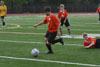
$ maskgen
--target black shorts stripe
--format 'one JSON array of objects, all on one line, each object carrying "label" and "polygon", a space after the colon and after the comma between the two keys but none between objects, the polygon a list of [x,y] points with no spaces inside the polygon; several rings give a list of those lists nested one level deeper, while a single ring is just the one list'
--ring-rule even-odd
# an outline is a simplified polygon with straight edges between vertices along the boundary
[{"label": "black shorts stripe", "polygon": [[[66,19],[65,26],[70,26],[70,23],[68,19]],[[61,19],[61,26],[63,26],[64,22],[65,19]]]},{"label": "black shorts stripe", "polygon": [[96,39],[96,44],[95,48],[100,48],[100,39]]},{"label": "black shorts stripe", "polygon": [[45,36],[47,39],[48,37],[48,42],[50,43],[54,43],[53,42],[55,39],[57,35],[57,32],[52,32],[54,33],[47,31],[46,35]]},{"label": "black shorts stripe", "polygon": [[3,20],[5,16],[1,16],[1,17]]}]

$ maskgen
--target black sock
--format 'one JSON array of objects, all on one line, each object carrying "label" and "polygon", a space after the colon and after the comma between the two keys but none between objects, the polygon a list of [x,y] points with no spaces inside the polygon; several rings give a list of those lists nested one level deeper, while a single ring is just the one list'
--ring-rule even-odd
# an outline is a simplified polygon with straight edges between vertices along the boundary
[{"label": "black sock", "polygon": [[54,40],[52,44],[54,44],[60,42],[60,40],[63,38],[58,38],[60,39]]},{"label": "black sock", "polygon": [[49,52],[53,52],[52,49],[51,45],[46,44],[47,48],[48,48]]},{"label": "black sock", "polygon": [[1,22],[3,23],[3,26],[5,26],[5,22]]},{"label": "black sock", "polygon": [[70,29],[68,29],[68,35],[71,35]]},{"label": "black sock", "polygon": [[60,28],[61,36],[62,34],[62,29]]}]

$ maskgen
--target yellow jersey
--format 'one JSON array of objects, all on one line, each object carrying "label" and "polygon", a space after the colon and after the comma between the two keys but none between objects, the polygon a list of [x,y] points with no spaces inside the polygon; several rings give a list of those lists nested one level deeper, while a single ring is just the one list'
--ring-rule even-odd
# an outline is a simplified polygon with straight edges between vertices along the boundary
[{"label": "yellow jersey", "polygon": [[7,6],[5,4],[4,6],[0,6],[0,16],[6,16],[7,10]]}]

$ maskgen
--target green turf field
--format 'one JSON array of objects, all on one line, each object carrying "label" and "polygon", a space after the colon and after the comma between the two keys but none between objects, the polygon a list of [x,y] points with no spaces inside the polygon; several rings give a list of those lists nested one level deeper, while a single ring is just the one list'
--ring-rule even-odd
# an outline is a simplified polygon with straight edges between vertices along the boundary
[{"label": "green turf field", "polygon": [[[95,67],[99,67],[100,63],[100,49],[84,49],[83,46],[83,40],[81,39],[64,39],[65,45],[63,46],[59,44],[56,44],[52,46],[54,51],[54,54],[52,55],[48,55],[44,54],[47,50],[47,49],[44,43],[44,35],[47,30],[47,25],[44,25],[37,28],[38,29],[33,28],[33,25],[41,21],[46,17],[43,15],[25,15],[21,16],[7,16],[5,19],[5,20],[7,24],[7,28],[4,29],[0,28],[0,67],[90,67],[94,66]],[[98,22],[98,15],[69,15],[69,19],[71,24],[71,31],[72,35],[80,35],[85,32],[92,34],[100,34],[100,25]],[[34,48],[36,48],[40,50],[40,54],[39,57],[32,57],[31,54],[31,50]],[[63,33],[67,35],[67,32],[65,27],[63,27]],[[1,23],[0,25],[1,27]]]}]

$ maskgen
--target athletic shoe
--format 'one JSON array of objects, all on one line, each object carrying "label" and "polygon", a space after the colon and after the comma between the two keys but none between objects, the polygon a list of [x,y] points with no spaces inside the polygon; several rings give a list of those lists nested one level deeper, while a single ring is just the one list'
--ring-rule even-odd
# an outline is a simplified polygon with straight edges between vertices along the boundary
[{"label": "athletic shoe", "polygon": [[6,28],[6,25],[5,25],[3,26],[2,27],[2,28]]},{"label": "athletic shoe", "polygon": [[99,22],[100,24],[100,21],[98,21]]},{"label": "athletic shoe", "polygon": [[67,36],[70,38],[72,38],[72,36],[70,35]]},{"label": "athletic shoe", "polygon": [[51,51],[49,51],[44,54],[53,54],[53,52]]}]

